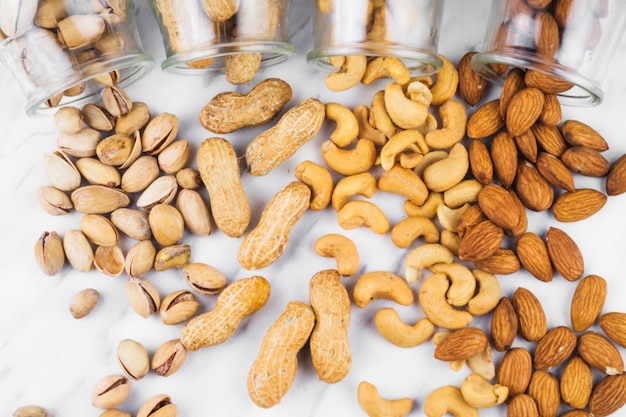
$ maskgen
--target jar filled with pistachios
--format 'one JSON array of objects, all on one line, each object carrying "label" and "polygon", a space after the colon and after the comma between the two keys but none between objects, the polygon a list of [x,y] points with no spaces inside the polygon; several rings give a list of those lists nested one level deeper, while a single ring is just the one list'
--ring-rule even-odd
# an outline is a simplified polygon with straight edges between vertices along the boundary
[{"label": "jar filled with pistachios", "polygon": [[31,116],[51,115],[59,107],[71,104],[75,106],[99,99],[103,86],[126,85],[140,77],[152,63],[152,58],[144,52],[136,29],[133,2],[129,0],[1,0],[0,5],[0,60],[9,70],[25,95],[26,101],[26,113]]}]

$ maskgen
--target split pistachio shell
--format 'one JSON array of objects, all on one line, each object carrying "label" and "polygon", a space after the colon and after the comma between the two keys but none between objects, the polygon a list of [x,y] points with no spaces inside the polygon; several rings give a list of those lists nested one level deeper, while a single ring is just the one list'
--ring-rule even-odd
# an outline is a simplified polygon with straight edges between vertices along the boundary
[{"label": "split pistachio shell", "polygon": [[102,100],[105,108],[111,115],[117,118],[126,114],[132,109],[133,103],[126,91],[118,86],[109,86],[104,89],[102,93]]},{"label": "split pistachio shell", "polygon": [[160,376],[169,376],[181,368],[185,361],[186,360],[187,352],[180,339],[173,339],[162,344],[157,350],[152,358],[151,367],[155,373]]},{"label": "split pistachio shell", "polygon": [[177,406],[171,402],[171,400],[169,396],[163,394],[159,394],[152,397],[143,404],[138,411],[136,417],[177,417]]},{"label": "split pistachio shell", "polygon": [[125,192],[119,189],[97,185],[89,185],[75,189],[70,196],[72,202],[77,212],[85,214],[98,214],[109,213],[119,208],[128,206],[130,203],[130,198]]},{"label": "split pistachio shell", "polygon": [[121,185],[122,189],[129,193],[142,192],[155,180],[159,177],[159,168],[157,159],[155,157],[144,155],[135,160],[127,169],[122,176],[121,181]]},{"label": "split pistachio shell", "polygon": [[85,214],[80,221],[80,228],[89,241],[100,246],[114,246],[119,240],[119,234],[116,228],[108,218],[102,215],[96,214]]},{"label": "split pistachio shell", "polygon": [[134,380],[138,380],[144,377],[148,373],[150,366],[148,353],[145,347],[140,343],[132,339],[123,339],[118,343],[117,350],[117,359],[125,374]]},{"label": "split pistachio shell", "polygon": [[80,158],[75,163],[77,168],[85,180],[93,185],[100,185],[108,187],[119,187],[121,183],[121,175],[118,169],[112,166],[103,163],[99,160],[95,158]]},{"label": "split pistachio shell", "polygon": [[65,232],[63,238],[63,246],[66,258],[73,268],[81,272],[88,272],[93,268],[94,258],[94,253],[90,243],[85,235],[81,230],[75,229],[70,229]]},{"label": "split pistachio shell", "polygon": [[161,246],[170,246],[175,244],[183,237],[184,231],[184,222],[182,214],[173,206],[165,203],[161,203],[153,206],[150,210],[148,218],[151,231],[154,238]]},{"label": "split pistachio shell", "polygon": [[60,134],[57,140],[57,147],[66,154],[77,158],[90,157],[96,155],[96,150],[101,138],[101,133],[98,131],[88,127],[82,129],[77,132],[70,134]]},{"label": "split pistachio shell", "polygon": [[37,199],[41,206],[48,214],[56,216],[60,215],[69,214],[73,208],[72,202],[69,196],[64,192],[52,186],[42,186],[37,191]]},{"label": "split pistachio shell", "polygon": [[80,291],[73,296],[70,302],[70,313],[75,319],[79,319],[84,317],[88,315],[93,309],[99,301],[99,293],[96,289],[89,288]]},{"label": "split pistachio shell", "polygon": [[125,259],[121,248],[117,244],[112,246],[98,246],[95,251],[94,256],[94,265],[96,269],[105,274],[113,277],[118,276],[124,271],[124,263]]},{"label": "split pistachio shell", "polygon": [[80,173],[75,165],[65,153],[59,150],[58,150],[44,154],[44,168],[45,174],[50,184],[56,188],[63,191],[73,191],[79,187],[82,179]]},{"label": "split pistachio shell", "polygon": [[202,180],[199,172],[192,168],[184,168],[176,173],[176,178],[178,185],[182,188],[192,190],[197,190],[202,184]]},{"label": "split pistachio shell", "polygon": [[132,135],[134,139],[134,144],[130,154],[126,161],[122,163],[119,167],[121,169],[126,169],[134,163],[141,155],[142,150],[141,145],[140,132],[136,132]]},{"label": "split pistachio shell", "polygon": [[114,128],[117,120],[102,106],[94,103],[89,103],[82,107],[82,113],[85,124],[86,124],[93,129],[104,132],[108,132]]},{"label": "split pistachio shell", "polygon": [[129,275],[133,277],[139,277],[144,275],[152,269],[154,264],[157,251],[153,244],[150,240],[144,240],[137,243],[130,248],[126,256],[124,268]]},{"label": "split pistachio shell", "polygon": [[183,217],[185,226],[192,234],[199,236],[207,236],[211,234],[211,220],[209,208],[201,196],[197,191],[189,189],[181,189],[178,193],[176,204],[177,208]]},{"label": "split pistachio shell", "polygon": [[184,244],[178,244],[162,248],[162,249],[157,252],[155,259],[154,266],[155,270],[160,271],[176,268],[181,268],[189,264],[191,256],[191,246]]},{"label": "split pistachio shell", "polygon": [[146,126],[142,135],[142,148],[144,152],[152,155],[156,155],[165,149],[176,137],[179,127],[179,122],[177,117],[170,113],[161,113],[150,120]]},{"label": "split pistachio shell", "polygon": [[28,405],[19,407],[13,414],[12,417],[51,417],[50,413],[44,408],[40,406],[34,405]]},{"label": "split pistachio shell", "polygon": [[163,300],[160,307],[160,314],[163,324],[173,325],[181,323],[192,317],[197,311],[199,307],[199,304],[194,295],[189,290],[179,290],[166,296]]},{"label": "split pistachio shell", "polygon": [[143,102],[134,102],[132,108],[128,113],[117,118],[115,125],[115,130],[117,133],[129,135],[141,130],[149,121],[151,116],[148,106]]},{"label": "split pistachio shell", "polygon": [[35,259],[41,270],[48,276],[54,276],[61,270],[65,262],[65,257],[62,240],[56,231],[45,231],[38,239],[34,249]]},{"label": "split pistachio shell", "polygon": [[145,278],[141,277],[130,277],[125,284],[124,291],[130,306],[136,313],[145,318],[158,311],[160,307],[160,297],[156,288],[152,282]]},{"label": "split pistachio shell", "polygon": [[92,14],[84,15],[71,15],[57,23],[58,35],[59,41],[65,45],[70,49],[76,49],[84,47],[92,43],[101,37],[105,30],[106,26],[104,19],[100,16]]},{"label": "split pistachio shell", "polygon": [[108,375],[97,382],[92,389],[91,401],[93,406],[103,409],[107,409],[115,407],[123,402],[128,396],[131,390],[131,385],[127,377],[123,375],[116,374],[114,375]]},{"label": "split pistachio shell", "polygon": [[71,135],[79,132],[83,127],[83,118],[81,110],[79,108],[72,106],[66,106],[57,110],[54,116],[53,121],[55,129],[61,134]]},{"label": "split pistachio shell", "polygon": [[221,292],[226,285],[227,278],[218,269],[204,263],[195,262],[183,267],[183,272],[188,285],[195,291],[203,295],[215,295]]},{"label": "split pistachio shell", "polygon": [[119,231],[136,240],[140,241],[150,239],[152,235],[148,219],[148,212],[143,210],[127,208],[120,208],[113,211],[110,216],[112,222]]},{"label": "split pistachio shell", "polygon": [[138,198],[136,204],[138,207],[149,210],[156,205],[162,203],[171,203],[175,197],[178,190],[178,185],[175,176],[169,175],[165,175],[157,178],[144,190]]},{"label": "split pistachio shell", "polygon": [[115,166],[120,166],[126,162],[131,155],[136,140],[130,136],[122,134],[114,134],[100,141],[97,146],[96,151],[99,160],[105,164]]}]

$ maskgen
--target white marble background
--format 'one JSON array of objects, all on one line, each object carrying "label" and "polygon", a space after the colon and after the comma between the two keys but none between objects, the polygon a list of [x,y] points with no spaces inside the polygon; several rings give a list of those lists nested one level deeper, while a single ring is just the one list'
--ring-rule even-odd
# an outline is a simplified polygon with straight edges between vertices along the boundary
[{"label": "white marble background", "polygon": [[[79,214],[51,218],[37,204],[34,191],[47,182],[42,168],[42,155],[55,148],[56,138],[50,118],[30,119],[23,112],[24,100],[15,82],[4,69],[0,70],[0,328],[0,416],[9,416],[21,404],[41,404],[58,417],[96,416],[101,412],[90,405],[90,389],[102,376],[121,372],[114,355],[118,341],[130,337],[144,344],[152,354],[163,341],[178,337],[181,326],[164,326],[156,315],[144,320],[129,308],[123,294],[124,277],[110,278],[97,272],[82,274],[65,267],[56,277],[45,277],[33,260],[33,245],[44,230],[64,231],[79,226]],[[267,411],[254,406],[246,391],[246,376],[266,329],[291,300],[308,301],[308,281],[317,270],[334,267],[334,260],[317,257],[311,248],[318,237],[329,232],[343,232],[356,242],[362,258],[361,271],[387,270],[402,274],[405,251],[394,248],[387,236],[377,236],[366,229],[340,231],[332,208],[321,212],[308,212],[295,228],[288,249],[276,263],[258,272],[272,282],[272,295],[267,305],[244,323],[227,343],[191,354],[181,370],[167,379],[150,374],[133,385],[133,391],[120,408],[134,413],[147,398],[159,393],[168,394],[179,407],[179,416],[363,416],[356,400],[356,386],[364,379],[376,384],[384,397],[409,397],[416,401],[410,416],[422,416],[425,396],[438,385],[459,384],[469,370],[456,373],[432,358],[433,345],[429,343],[408,350],[396,347],[381,339],[371,320],[378,307],[390,304],[381,300],[362,310],[353,307],[350,340],[354,356],[352,370],[342,382],[332,385],[318,381],[306,350],[301,354],[298,377],[281,404]],[[578,224],[559,224],[546,214],[531,214],[529,229],[542,234],[551,224],[564,228],[578,243],[586,260],[586,274],[600,274],[610,282],[605,311],[626,311],[624,269],[626,218],[626,195],[611,197],[600,213]],[[133,100],[147,102],[154,114],[166,111],[180,116],[180,136],[190,140],[195,149],[202,139],[212,135],[198,124],[199,109],[216,93],[234,89],[221,78],[187,77],[162,73],[157,64],[145,77],[127,89]],[[353,105],[370,102],[375,87],[359,87],[348,92],[332,93],[325,89],[323,75],[306,66],[305,55],[312,45],[308,0],[294,0],[292,12],[293,41],[300,53],[286,63],[263,70],[257,78],[282,77],[294,87],[293,105],[308,96]],[[612,145],[605,155],[611,161],[626,152],[624,129],[626,89],[626,44],[623,40],[605,80],[606,101],[597,108],[565,108],[564,118],[576,118],[596,128]],[[439,51],[456,62],[465,51],[480,49],[490,0],[445,1]],[[547,312],[550,327],[569,323],[569,304],[575,285],[557,276],[552,283],[543,283],[522,272],[501,277],[503,295],[511,295],[516,286],[524,286],[536,292]],[[264,178],[242,177],[252,203],[254,225],[267,199],[293,178],[293,168],[304,159],[320,160],[318,148],[332,128],[327,124],[321,133],[281,167]],[[235,255],[240,240],[227,238],[217,230],[208,238],[184,237],[184,241],[192,245],[194,261],[215,265],[232,281],[252,274],[240,268]],[[164,57],[158,32],[145,0],[137,1],[140,27],[145,48],[158,62]],[[72,295],[88,286],[101,292],[101,300],[92,313],[82,320],[72,319],[67,308]],[[179,271],[149,274],[162,296],[186,286]],[[385,209],[393,224],[403,217],[400,197],[378,193],[372,200]],[[258,130],[251,129],[228,136],[240,153]],[[398,308],[406,322],[422,317],[418,305]],[[603,187],[599,181],[576,177],[577,186]],[[505,408],[481,411],[483,416],[503,416]],[[200,297],[204,311],[211,308],[215,299]],[[488,326],[486,319],[476,319],[475,325]],[[350,291],[355,277],[344,281]]]}]

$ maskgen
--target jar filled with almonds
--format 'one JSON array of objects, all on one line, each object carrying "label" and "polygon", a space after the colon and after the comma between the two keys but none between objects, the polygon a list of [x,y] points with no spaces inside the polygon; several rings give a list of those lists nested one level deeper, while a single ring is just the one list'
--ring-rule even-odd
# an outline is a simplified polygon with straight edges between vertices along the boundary
[{"label": "jar filled with almonds", "polygon": [[619,0],[493,0],[490,20],[484,43],[484,52],[475,55],[472,60],[472,67],[486,78],[498,82],[502,81],[510,69],[516,67],[524,69],[533,77],[559,95],[562,104],[584,106],[598,105],[603,99],[602,83],[612,57],[619,52],[618,46],[626,26],[626,2]]},{"label": "jar filled with almonds", "polygon": [[0,59],[13,75],[26,97],[26,113],[33,116],[55,113],[59,106],[71,105],[75,106],[91,101],[96,101],[104,86],[125,85],[136,80],[153,61],[143,50],[136,30],[132,0],[5,0],[0,2]]}]

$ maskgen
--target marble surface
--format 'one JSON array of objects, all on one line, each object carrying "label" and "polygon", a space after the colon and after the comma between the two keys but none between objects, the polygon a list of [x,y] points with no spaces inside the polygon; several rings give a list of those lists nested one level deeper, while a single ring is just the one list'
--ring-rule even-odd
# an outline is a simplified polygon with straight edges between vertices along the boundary
[{"label": "marble surface", "polygon": [[[115,358],[116,345],[124,338],[136,339],[152,353],[165,341],[179,337],[181,325],[165,326],[156,314],[145,320],[128,307],[123,291],[125,276],[111,278],[98,272],[80,273],[66,266],[56,277],[46,277],[33,260],[33,245],[44,230],[55,230],[60,234],[79,225],[80,214],[50,217],[36,204],[35,189],[47,183],[42,166],[42,156],[55,148],[56,138],[50,118],[30,119],[23,112],[24,100],[15,82],[3,68],[0,72],[0,214],[0,416],[9,416],[21,404],[41,404],[57,417],[97,416],[101,412],[90,404],[91,388],[102,376],[122,372]],[[401,274],[407,250],[396,249],[387,236],[377,236],[366,228],[344,231],[337,226],[336,214],[331,207],[321,212],[308,212],[294,229],[284,255],[270,267],[254,272],[266,277],[272,284],[272,295],[266,307],[244,321],[233,337],[223,344],[190,354],[182,369],[167,379],[151,374],[133,383],[130,397],[118,408],[134,413],[147,398],[160,393],[168,394],[179,407],[179,416],[363,416],[355,397],[359,381],[367,380],[378,386],[381,395],[389,398],[410,397],[415,403],[409,416],[422,416],[425,396],[437,386],[460,383],[469,372],[467,367],[456,373],[433,358],[433,345],[429,342],[415,348],[401,349],[383,340],[372,322],[376,309],[393,303],[380,300],[361,310],[353,306],[349,337],[354,357],[350,374],[341,382],[330,385],[317,379],[306,348],[300,355],[299,370],[295,382],[280,404],[268,410],[254,406],[246,391],[247,372],[256,355],[264,333],[290,300],[308,301],[308,280],[319,270],[334,267],[334,260],[317,256],[312,249],[316,239],[326,233],[341,232],[355,241],[362,259],[359,275],[367,271],[386,270]],[[623,311],[626,282],[623,276],[626,195],[612,197],[597,215],[576,224],[559,224],[548,213],[530,213],[529,230],[542,234],[552,225],[565,229],[578,243],[585,258],[585,274],[599,274],[609,281],[609,292],[604,311]],[[203,139],[212,135],[198,124],[199,109],[216,93],[234,89],[221,77],[188,77],[163,73],[157,65],[143,78],[127,89],[133,100],[147,102],[154,114],[167,111],[180,116],[180,137],[190,140],[194,151]],[[311,96],[326,102],[337,101],[350,106],[369,103],[376,86],[356,88],[348,92],[332,93],[324,87],[324,75],[306,66],[305,55],[312,45],[309,6],[307,0],[294,0],[292,15],[293,40],[300,53],[283,64],[262,70],[256,81],[273,75],[287,80],[295,89],[291,105]],[[626,152],[623,124],[625,112],[626,82],[622,72],[626,62],[626,41],[622,41],[606,77],[604,103],[594,108],[564,108],[564,118],[576,118],[598,129],[612,146],[605,155],[611,162]],[[467,51],[480,49],[490,1],[486,0],[446,1],[439,50],[455,62]],[[268,176],[256,178],[244,173],[243,180],[251,202],[254,226],[267,200],[293,178],[293,170],[303,159],[321,160],[318,147],[333,129],[328,122],[318,136]],[[542,283],[524,272],[500,277],[503,295],[510,296],[519,285],[534,290],[545,308],[550,327],[569,324],[569,303],[576,285],[556,276],[552,283]],[[252,275],[238,265],[236,254],[240,239],[228,238],[215,228],[210,237],[185,236],[183,240],[192,246],[193,261],[209,263],[222,271],[230,281]],[[159,63],[164,54],[153,18],[144,0],[138,2],[139,25],[145,48]],[[67,310],[71,296],[88,286],[101,292],[101,301],[88,317],[75,321]],[[162,296],[187,287],[179,270],[148,274]],[[404,217],[401,197],[379,192],[371,199],[387,213],[392,225]],[[259,129],[248,129],[227,136],[240,154]],[[413,322],[423,315],[418,305],[397,308],[405,321]],[[576,186],[603,189],[603,181],[576,176]],[[202,312],[211,309],[216,299],[199,296]],[[483,416],[505,416],[505,408],[480,411]],[[489,319],[476,317],[474,324],[488,329]],[[357,277],[343,279],[350,292]],[[528,346],[518,337],[515,346]],[[420,282],[411,285],[417,294]],[[246,92],[248,86],[234,88]]]}]

